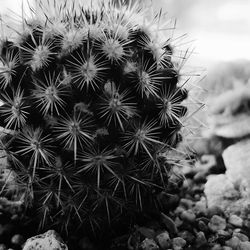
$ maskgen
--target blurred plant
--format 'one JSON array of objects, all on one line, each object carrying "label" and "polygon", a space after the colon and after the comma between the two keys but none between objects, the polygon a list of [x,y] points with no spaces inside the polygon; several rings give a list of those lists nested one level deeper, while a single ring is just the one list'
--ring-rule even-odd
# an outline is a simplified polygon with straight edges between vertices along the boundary
[{"label": "blurred plant", "polygon": [[49,8],[43,7],[41,0],[40,5],[41,13],[30,20],[23,20],[23,30],[18,32],[15,41],[2,40],[0,82],[0,98],[3,104],[0,108],[1,125],[6,129],[10,129],[14,132],[4,137],[3,143],[8,159],[9,168],[16,173],[17,183],[24,194],[27,213],[38,221],[40,228],[54,226],[66,231],[78,228],[95,231],[105,225],[123,221],[129,223],[137,212],[153,210],[159,211],[160,207],[158,194],[163,191],[168,191],[168,180],[171,174],[171,166],[175,164],[172,158],[168,162],[168,152],[172,151],[181,139],[180,130],[182,126],[181,118],[186,114],[187,110],[181,103],[187,96],[187,92],[179,83],[180,75],[171,44],[171,37],[166,39],[164,43],[159,43],[160,23],[164,17],[159,13],[148,23],[144,16],[145,11],[135,4],[120,2],[119,8],[110,2],[103,1],[96,9],[73,5],[68,12],[64,4],[58,5],[54,2],[49,2]]}]

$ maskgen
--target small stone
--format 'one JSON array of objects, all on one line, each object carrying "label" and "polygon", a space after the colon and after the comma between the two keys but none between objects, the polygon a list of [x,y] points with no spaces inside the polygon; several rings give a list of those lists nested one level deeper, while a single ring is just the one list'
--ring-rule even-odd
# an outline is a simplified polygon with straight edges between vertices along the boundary
[{"label": "small stone", "polygon": [[196,216],[193,211],[189,209],[189,210],[184,211],[182,212],[180,217],[185,221],[192,223],[195,222]]},{"label": "small stone", "polygon": [[201,220],[199,220],[198,224],[198,228],[203,232],[207,232],[208,231],[208,227],[205,222],[204,222]]},{"label": "small stone", "polygon": [[250,248],[250,242],[248,241],[244,241],[246,242],[240,242],[239,247],[238,249],[241,250],[249,250]]},{"label": "small stone", "polygon": [[178,216],[174,219],[176,220],[174,221],[177,228],[183,225],[183,220],[181,220]]},{"label": "small stone", "polygon": [[184,231],[182,231],[178,233],[178,236],[184,239],[185,239],[186,242],[190,244],[191,243],[194,241],[195,237],[192,233],[186,230]]},{"label": "small stone", "polygon": [[193,206],[194,202],[192,200],[188,199],[182,198],[180,201],[179,205],[182,206],[187,209],[191,209]]},{"label": "small stone", "polygon": [[231,234],[228,232],[224,230],[219,230],[218,229],[217,234],[219,237],[227,238],[231,238]]},{"label": "small stone", "polygon": [[243,219],[242,219],[238,216],[233,214],[229,216],[228,222],[231,224],[236,227],[240,227],[240,229],[243,225]]},{"label": "small stone", "polygon": [[204,197],[202,197],[201,200],[197,201],[193,209],[193,211],[197,214],[202,215],[206,215],[207,213],[207,206],[206,201]]},{"label": "small stone", "polygon": [[141,244],[141,249],[144,250],[159,250],[159,247],[156,242],[152,239],[150,239],[146,238],[146,240],[145,238]]},{"label": "small stone", "polygon": [[208,224],[209,229],[214,232],[216,232],[220,230],[224,230],[226,227],[226,220],[223,218],[217,215],[214,215],[210,220],[210,222]]},{"label": "small stone", "polygon": [[23,236],[19,234],[14,234],[16,235],[12,236],[11,241],[12,244],[21,246],[24,242],[24,237]]},{"label": "small stone", "polygon": [[222,210],[232,202],[232,200],[236,200],[239,199],[240,195],[239,191],[236,190],[234,185],[225,174],[220,174],[218,175],[209,175],[207,179],[207,181],[204,188],[204,192],[206,196],[207,200],[208,207],[217,206],[222,207]]},{"label": "small stone", "polygon": [[156,236],[156,241],[162,249],[166,249],[170,247],[171,245],[171,240],[168,232],[166,231],[165,231],[161,233]]},{"label": "small stone", "polygon": [[196,235],[196,239],[195,243],[197,248],[199,248],[207,244],[207,240],[205,236],[204,232],[198,232]]},{"label": "small stone", "polygon": [[7,250],[7,248],[5,244],[0,244],[0,250]]},{"label": "small stone", "polygon": [[222,250],[222,246],[220,244],[216,244],[210,249],[213,250]]},{"label": "small stone", "polygon": [[232,238],[225,242],[226,246],[228,246],[232,248],[233,249],[238,249],[239,246],[241,241],[237,237],[233,236]]},{"label": "small stone", "polygon": [[185,211],[185,208],[181,207],[183,206],[179,206],[175,209],[174,213],[178,216],[179,215],[184,211]]},{"label": "small stone", "polygon": [[24,245],[23,250],[37,249],[42,250],[55,250],[53,249],[60,250],[68,250],[68,249],[67,245],[63,243],[63,242],[59,235],[53,230],[49,230],[43,234],[38,235],[30,238],[26,241]]},{"label": "small stone", "polygon": [[183,238],[179,237],[175,237],[177,238],[173,238],[172,243],[173,250],[182,250],[185,245],[186,245],[186,242]]},{"label": "small stone", "polygon": [[233,236],[234,236],[240,239],[240,241],[245,242],[245,241],[249,241],[249,240],[248,236],[242,233],[238,232],[233,232]]}]

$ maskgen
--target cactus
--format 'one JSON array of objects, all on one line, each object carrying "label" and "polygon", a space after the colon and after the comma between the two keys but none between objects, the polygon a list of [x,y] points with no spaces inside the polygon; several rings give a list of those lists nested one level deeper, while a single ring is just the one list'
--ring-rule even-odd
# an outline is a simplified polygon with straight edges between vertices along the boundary
[{"label": "cactus", "polygon": [[[159,46],[157,25],[152,25],[153,32],[144,24],[143,11],[135,4],[121,4],[116,9],[115,4],[104,2],[95,10],[74,5],[70,11],[51,4],[50,8],[56,10],[56,15],[49,15],[44,6],[44,15],[38,15],[31,20],[23,20],[23,31],[18,31],[14,40],[2,39],[1,51],[0,98],[3,104],[0,108],[0,116],[1,126],[14,132],[2,138],[3,148],[7,155],[9,168],[15,172],[19,189],[24,195],[27,213],[38,223],[40,229],[47,227],[59,228],[65,231],[84,228],[87,232],[94,231],[106,225],[112,225],[125,219],[129,224],[138,213],[152,209],[160,210],[157,193],[168,191],[168,180],[174,160],[168,160],[168,152],[174,149],[181,138],[180,130],[182,126],[181,118],[186,114],[187,108],[181,103],[187,96],[187,90],[179,84],[180,76],[178,65],[174,59],[170,38]],[[161,14],[153,21],[157,24],[161,19]]]}]

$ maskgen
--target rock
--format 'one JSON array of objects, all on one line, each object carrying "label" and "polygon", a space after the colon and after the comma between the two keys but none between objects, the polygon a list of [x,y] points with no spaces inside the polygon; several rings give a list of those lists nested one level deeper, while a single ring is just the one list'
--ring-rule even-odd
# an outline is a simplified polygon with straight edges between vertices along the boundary
[{"label": "rock", "polygon": [[219,230],[218,229],[217,234],[220,238],[226,239],[230,239],[231,238],[231,234],[228,232],[224,230]]},{"label": "rock", "polygon": [[222,249],[223,250],[233,250],[231,247],[227,246],[223,246]]},{"label": "rock", "polygon": [[186,230],[184,231],[182,231],[178,233],[178,236],[182,238],[189,244],[190,244],[194,241],[195,237],[192,233]]},{"label": "rock", "polygon": [[207,244],[207,240],[205,236],[204,232],[198,232],[196,235],[196,239],[195,244],[197,248],[199,248]]},{"label": "rock", "polygon": [[228,178],[225,174],[221,174],[219,175],[212,175],[208,176],[207,181],[204,188],[204,192],[207,198],[207,201],[208,207],[217,206],[221,207],[223,210],[227,207],[229,206],[232,201],[232,200],[236,200],[240,197],[240,193],[236,190],[234,185]]},{"label": "rock", "polygon": [[152,239],[150,239],[146,238],[146,240],[145,238],[141,244],[141,249],[144,250],[158,250],[159,248],[159,247],[156,242]]},{"label": "rock", "polygon": [[203,197],[198,201],[196,202],[194,207],[193,210],[195,214],[201,215],[205,216],[207,213],[207,203],[205,197]]},{"label": "rock", "polygon": [[248,241],[244,241],[246,242],[240,242],[239,247],[238,249],[241,250],[249,250],[250,248],[250,242]]},{"label": "rock", "polygon": [[241,241],[236,237],[235,236],[233,237],[227,241],[225,242],[226,246],[228,246],[232,248],[233,249],[238,249],[239,246]]},{"label": "rock", "polygon": [[53,230],[50,230],[45,233],[30,238],[26,241],[24,245],[23,250],[47,250],[68,250],[68,248],[66,244],[64,244],[62,240],[58,234]]},{"label": "rock", "polygon": [[205,224],[206,223],[201,220],[199,220],[198,224],[198,228],[203,232],[207,232],[208,230],[208,226]]},{"label": "rock", "polygon": [[238,216],[233,214],[229,216],[228,222],[234,226],[237,227],[241,228],[243,226],[243,222],[242,218],[241,218]]},{"label": "rock", "polygon": [[209,229],[213,232],[216,232],[220,230],[224,230],[226,227],[226,220],[223,218],[217,215],[214,215],[210,220],[210,222],[208,224]]},{"label": "rock", "polygon": [[250,171],[249,167],[250,159],[250,139],[240,140],[239,142],[232,145],[225,149],[222,156],[227,170],[226,171],[226,175],[232,183],[234,183],[238,185],[243,185],[243,190],[248,188],[247,192],[249,196],[250,194]]},{"label": "rock", "polygon": [[233,236],[238,237],[236,238],[240,238],[238,239],[243,242],[248,241],[249,241],[249,240],[248,236],[242,233],[238,232],[233,232]]},{"label": "rock", "polygon": [[182,206],[187,209],[191,209],[193,207],[194,203],[192,200],[188,199],[182,198],[179,203],[180,206]]},{"label": "rock", "polygon": [[173,238],[172,243],[173,250],[182,250],[185,245],[186,245],[186,242],[183,238],[179,237],[175,237],[177,238]]},{"label": "rock", "polygon": [[156,241],[161,248],[162,249],[168,249],[171,245],[171,240],[168,232],[166,231],[165,231],[161,233],[156,236]]},{"label": "rock", "polygon": [[192,223],[195,222],[196,216],[193,211],[189,209],[190,210],[186,210],[181,213],[180,218],[185,221]]},{"label": "rock", "polygon": [[222,250],[222,246],[220,244],[216,244],[210,249],[213,250]]},{"label": "rock", "polygon": [[220,137],[229,138],[240,138],[246,136],[250,134],[250,126],[249,128],[250,120],[250,116],[245,114],[237,114],[239,115],[231,116],[213,116],[213,117],[209,122],[213,127],[212,129],[214,134]]},{"label": "rock", "polygon": [[0,244],[0,250],[7,250],[7,248],[5,244]]},{"label": "rock", "polygon": [[19,234],[14,234],[16,235],[12,236],[11,241],[12,244],[21,246],[24,242],[24,237],[23,236]]}]

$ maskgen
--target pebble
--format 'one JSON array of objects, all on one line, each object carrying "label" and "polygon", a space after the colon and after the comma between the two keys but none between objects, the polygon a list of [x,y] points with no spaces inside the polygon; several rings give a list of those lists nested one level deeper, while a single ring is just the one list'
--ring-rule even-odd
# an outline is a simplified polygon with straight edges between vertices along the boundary
[{"label": "pebble", "polygon": [[242,233],[238,232],[233,232],[233,236],[234,236],[240,239],[240,241],[245,242],[245,241],[249,241],[249,240],[248,236]]},{"label": "pebble", "polygon": [[234,226],[237,227],[241,228],[243,225],[243,219],[236,215],[233,214],[229,216],[228,222]]},{"label": "pebble", "polygon": [[187,209],[191,209],[193,207],[194,203],[192,200],[184,198],[183,197],[180,201],[179,205],[182,206]]},{"label": "pebble", "polygon": [[196,234],[196,238],[195,243],[197,248],[199,248],[207,244],[207,240],[205,236],[204,232],[199,232]]},{"label": "pebble", "polygon": [[159,247],[156,242],[152,239],[150,239],[146,238],[146,240],[145,238],[141,244],[141,249],[144,250],[159,250]]},{"label": "pebble", "polygon": [[222,248],[220,244],[216,244],[210,249],[213,250],[222,250]]},{"label": "pebble", "polygon": [[228,246],[232,248],[233,249],[238,249],[239,246],[241,241],[237,237],[233,236],[232,238],[225,242],[226,246]]},{"label": "pebble", "polygon": [[177,238],[173,238],[172,243],[173,250],[182,250],[185,245],[186,245],[186,242],[183,238],[179,237],[175,237]]},{"label": "pebble", "polygon": [[192,223],[195,222],[196,216],[193,211],[189,209],[190,210],[186,210],[181,213],[180,218],[184,220],[185,221]]},{"label": "pebble", "polygon": [[30,238],[26,241],[24,245],[23,250],[37,249],[42,250],[55,250],[53,249],[62,250],[68,250],[68,249],[67,245],[65,245],[59,235],[53,230],[49,230],[43,234],[38,235]]},{"label": "pebble", "polygon": [[182,231],[178,233],[178,236],[182,238],[188,243],[190,244],[191,243],[194,241],[195,237],[192,233],[186,230],[184,231]]},{"label": "pebble", "polygon": [[201,200],[197,201],[193,209],[196,214],[205,216],[207,213],[207,208],[206,201],[204,197],[202,197]]},{"label": "pebble", "polygon": [[246,242],[240,242],[239,247],[238,249],[241,250],[249,250],[250,248],[250,242],[248,241],[244,241]]},{"label": "pebble", "polygon": [[21,246],[24,242],[24,240],[23,236],[19,234],[14,234],[16,235],[12,236],[11,241],[12,244]]},{"label": "pebble", "polygon": [[231,238],[231,234],[228,232],[224,230],[218,230],[217,233],[218,236],[223,238],[226,239],[227,239]]},{"label": "pebble", "polygon": [[7,250],[7,246],[6,248],[5,244],[0,244],[0,250]]},{"label": "pebble", "polygon": [[201,220],[199,220],[198,224],[198,228],[203,232],[207,232],[208,231],[208,227],[205,222],[204,222]]},{"label": "pebble", "polygon": [[226,227],[226,220],[223,218],[217,215],[214,215],[210,220],[210,222],[208,224],[209,229],[213,232],[216,232],[220,230],[224,230]]},{"label": "pebble", "polygon": [[162,249],[166,249],[170,247],[171,245],[171,240],[168,232],[166,231],[165,231],[161,233],[156,236],[156,241]]}]

